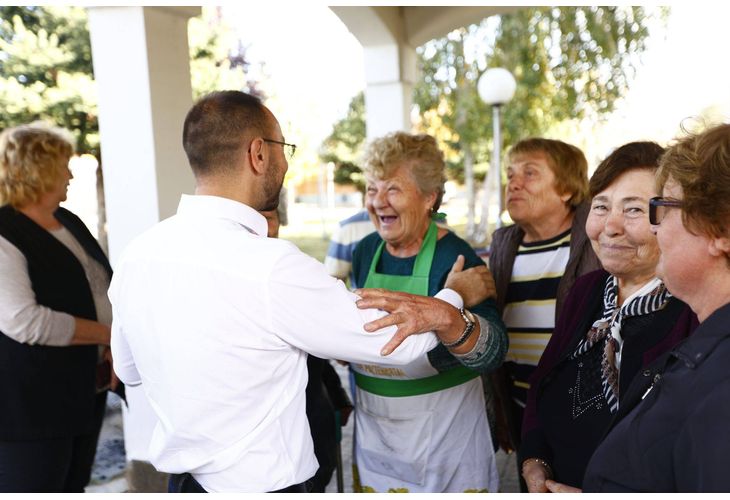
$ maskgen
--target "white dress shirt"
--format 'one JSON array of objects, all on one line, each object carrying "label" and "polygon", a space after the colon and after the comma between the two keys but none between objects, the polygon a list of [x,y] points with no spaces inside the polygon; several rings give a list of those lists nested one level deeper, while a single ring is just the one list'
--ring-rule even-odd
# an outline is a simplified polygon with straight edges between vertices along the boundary
[{"label": "white dress shirt", "polygon": [[[392,327],[368,334],[361,326],[385,314],[380,311],[357,309],[356,298],[341,282],[327,275],[323,265],[284,240],[265,238],[267,227],[264,217],[246,205],[222,197],[183,195],[177,214],[152,228],[131,243],[118,263],[109,293],[113,307],[112,344],[115,371],[129,385],[141,384],[158,419],[150,445],[151,462],[160,470],[173,473],[190,472],[210,492],[260,492],[280,489],[310,479],[318,467],[305,414],[306,354],[363,363],[404,364],[434,348],[438,341],[433,333],[411,336],[389,357],[380,356],[380,351],[396,330]],[[450,289],[438,296],[461,308],[461,299]]]}]

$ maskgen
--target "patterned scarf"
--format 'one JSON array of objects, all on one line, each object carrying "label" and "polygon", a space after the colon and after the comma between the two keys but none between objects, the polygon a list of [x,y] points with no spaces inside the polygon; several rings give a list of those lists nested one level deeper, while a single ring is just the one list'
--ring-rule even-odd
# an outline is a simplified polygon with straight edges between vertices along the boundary
[{"label": "patterned scarf", "polygon": [[579,344],[571,357],[574,359],[583,354],[600,342],[604,341],[604,346],[602,362],[602,379],[603,393],[611,413],[615,413],[618,408],[619,382],[619,373],[623,340],[621,336],[622,323],[625,318],[645,315],[663,309],[672,296],[660,279],[655,278],[625,300],[624,304],[619,309],[618,304],[618,282],[615,277],[609,276],[604,291],[603,313],[601,318],[593,324],[586,336]]}]

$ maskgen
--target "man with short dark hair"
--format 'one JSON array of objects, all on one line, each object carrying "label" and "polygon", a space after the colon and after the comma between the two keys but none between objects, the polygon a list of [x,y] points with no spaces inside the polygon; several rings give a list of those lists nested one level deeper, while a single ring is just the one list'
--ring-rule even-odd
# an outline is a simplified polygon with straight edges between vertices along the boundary
[{"label": "man with short dark hair", "polygon": [[195,196],[183,195],[176,215],[154,226],[131,243],[120,260],[109,293],[113,305],[112,346],[115,369],[121,380],[130,385],[141,384],[158,419],[150,444],[151,461],[159,470],[172,473],[170,491],[183,492],[304,492],[317,467],[305,414],[306,351],[320,357],[367,363],[403,365],[434,348],[438,341],[453,343],[480,326],[461,319],[462,299],[452,290],[444,289],[434,298],[378,290],[360,291],[360,301],[339,281],[327,275],[322,265],[288,242],[267,237],[266,219],[258,212],[275,209],[288,164],[285,152],[293,154],[295,146],[287,143],[275,117],[258,99],[240,92],[228,91],[206,95],[192,107],[185,121],[183,143],[196,179]]}]

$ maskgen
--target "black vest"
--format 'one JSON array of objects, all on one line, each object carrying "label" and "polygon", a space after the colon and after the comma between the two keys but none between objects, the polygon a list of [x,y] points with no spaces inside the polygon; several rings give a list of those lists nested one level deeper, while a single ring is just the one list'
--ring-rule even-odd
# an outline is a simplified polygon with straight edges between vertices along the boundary
[{"label": "black vest", "polygon": [[[0,440],[23,440],[67,437],[92,431],[96,388],[97,349],[96,345],[59,347],[23,344],[0,332]],[[92,293],[82,265],[69,249],[47,231],[23,214],[9,206],[2,206],[0,210],[0,234],[21,251],[27,260],[28,272],[37,303],[48,308],[91,320],[97,320]],[[100,262],[111,276],[111,268],[101,248],[80,219],[67,210],[60,207],[54,215],[75,237],[90,257]]]}]

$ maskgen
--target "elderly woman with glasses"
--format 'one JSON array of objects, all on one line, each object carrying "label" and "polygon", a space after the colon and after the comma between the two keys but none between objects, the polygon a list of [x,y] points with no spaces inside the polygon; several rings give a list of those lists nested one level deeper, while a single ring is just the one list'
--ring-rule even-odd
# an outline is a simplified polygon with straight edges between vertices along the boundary
[{"label": "elderly woman with glasses", "polygon": [[657,178],[657,187],[662,196],[651,201],[650,216],[661,253],[657,272],[673,295],[687,303],[698,316],[700,323],[694,334],[642,372],[625,397],[617,417],[589,463],[583,484],[586,491],[613,492],[729,492],[730,484],[726,458],[730,455],[730,434],[727,429],[730,418],[730,245],[730,124],[725,124],[679,140],[662,158]]},{"label": "elderly woman with glasses", "polygon": [[582,486],[585,467],[605,430],[623,402],[626,391],[633,379],[651,362],[686,337],[696,325],[696,319],[687,305],[671,295],[655,272],[660,253],[649,222],[649,200],[654,192],[654,177],[663,149],[653,142],[636,142],[620,146],[600,164],[590,181],[591,208],[586,223],[586,233],[605,270],[594,271],[578,279],[570,291],[555,330],[532,378],[525,415],[523,439],[519,452],[523,476],[530,492],[544,492]]}]

